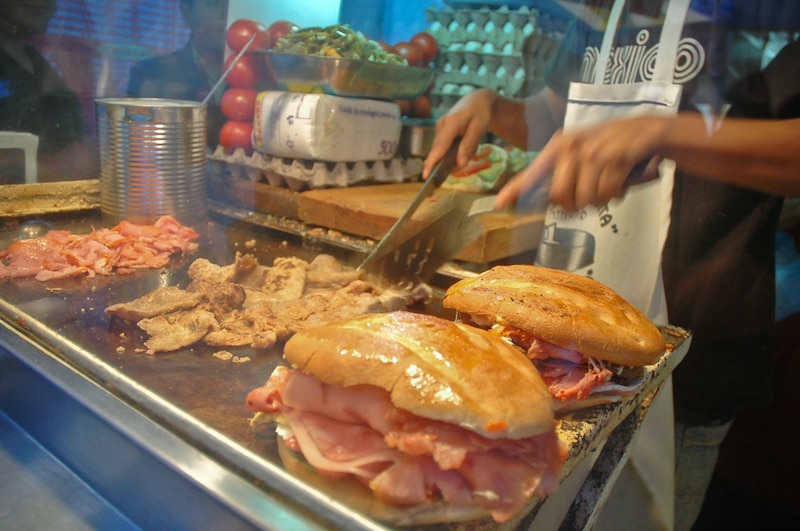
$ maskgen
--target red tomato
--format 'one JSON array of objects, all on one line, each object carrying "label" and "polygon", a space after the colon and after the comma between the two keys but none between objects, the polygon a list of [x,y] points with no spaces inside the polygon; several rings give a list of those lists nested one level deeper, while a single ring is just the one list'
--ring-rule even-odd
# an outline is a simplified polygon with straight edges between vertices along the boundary
[{"label": "red tomato", "polygon": [[406,59],[409,66],[418,66],[424,63],[424,55],[421,49],[416,45],[406,41],[402,41],[394,44],[395,53]]},{"label": "red tomato", "polygon": [[230,120],[247,121],[252,120],[254,113],[256,97],[258,92],[254,89],[234,88],[229,88],[223,93],[220,104],[223,115]]},{"label": "red tomato", "polygon": [[410,101],[411,111],[410,117],[411,116],[418,118],[430,118],[432,115],[432,106],[430,98],[427,94],[423,94]]},{"label": "red tomato", "polygon": [[299,26],[287,20],[280,20],[272,23],[267,29],[269,35],[273,46],[277,43],[280,38],[284,38],[290,33],[299,29]]},{"label": "red tomato", "polygon": [[483,161],[479,160],[480,161],[471,161],[466,167],[455,170],[450,174],[454,177],[466,177],[474,174],[489,168],[492,166],[492,162],[488,160]]},{"label": "red tomato", "polygon": [[432,35],[426,32],[421,32],[414,35],[409,42],[418,46],[422,51],[425,63],[429,63],[435,60],[438,55],[439,51],[438,43]]},{"label": "red tomato", "polygon": [[229,26],[226,33],[226,42],[231,49],[235,52],[241,51],[254,33],[256,37],[248,49],[248,51],[266,50],[270,48],[273,43],[266,27],[262,24],[256,21],[248,19],[238,19]]},{"label": "red tomato", "polygon": [[252,138],[253,126],[252,122],[229,120],[222,127],[219,134],[219,142],[223,147],[227,153],[231,153],[237,148],[242,148],[249,153],[253,152],[252,143]]},{"label": "red tomato", "polygon": [[411,101],[406,99],[407,100],[396,100],[395,102],[399,105],[400,109],[401,116],[405,116],[412,117],[412,112]]},{"label": "red tomato", "polygon": [[493,152],[492,146],[488,145],[482,145],[465,167],[457,169],[451,173],[452,176],[457,177],[466,177],[487,169],[491,167],[493,163],[490,157]]},{"label": "red tomato", "polygon": [[[265,66],[261,61],[257,54],[244,54],[238,61],[228,75],[226,80],[228,85],[233,88],[255,89],[266,73]],[[232,54],[224,63],[223,72],[227,70],[231,63],[237,56]]]}]

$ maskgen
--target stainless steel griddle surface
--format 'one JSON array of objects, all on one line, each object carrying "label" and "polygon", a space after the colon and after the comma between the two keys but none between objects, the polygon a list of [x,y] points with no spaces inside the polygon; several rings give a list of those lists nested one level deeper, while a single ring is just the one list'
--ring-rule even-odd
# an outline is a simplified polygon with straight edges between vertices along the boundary
[{"label": "stainless steel griddle surface", "polygon": [[[251,358],[245,363],[219,360],[212,355],[221,349],[200,344],[174,352],[151,355],[144,353],[145,334],[134,324],[106,314],[104,309],[113,303],[130,301],[162,286],[188,286],[187,268],[195,259],[203,257],[219,265],[232,263],[237,252],[253,254],[263,265],[270,265],[277,256],[295,256],[309,260],[322,252],[331,254],[343,261],[357,263],[361,258],[359,253],[311,238],[218,216],[195,230],[201,233],[200,250],[181,258],[176,258],[166,269],[142,270],[131,274],[74,278],[44,282],[28,279],[0,281],[0,320],[33,341],[52,356],[64,362],[123,401],[220,461],[271,492],[288,497],[306,507],[316,518],[359,528],[378,526],[290,478],[280,467],[273,428],[254,430],[249,424],[252,413],[244,407],[247,392],[263,383],[282,359],[280,347],[257,350],[247,347],[225,347],[232,355]],[[63,229],[83,234],[104,224],[98,214],[78,219],[49,218],[8,221],[0,232],[0,249],[6,249],[15,239],[39,236],[49,229]],[[434,303],[419,306],[418,311],[444,312]]]},{"label": "stainless steel griddle surface", "polygon": [[[212,354],[221,349],[200,345],[174,352],[148,355],[143,352],[144,333],[133,324],[104,314],[109,304],[130,301],[166,284],[184,287],[188,284],[187,268],[192,261],[202,256],[219,265],[231,263],[237,251],[254,254],[262,264],[271,264],[274,257],[291,255],[309,259],[324,251],[351,264],[361,258],[351,256],[352,251],[219,216],[196,230],[201,233],[200,251],[174,261],[168,269],[144,270],[131,274],[41,282],[31,279],[0,281],[0,319],[85,376],[206,453],[271,492],[297,499],[318,517],[354,528],[373,527],[377,524],[288,476],[280,466],[273,429],[254,430],[249,424],[251,414],[244,406],[248,391],[262,384],[277,364],[282,363],[280,347],[256,351],[250,348],[225,348],[236,356],[250,356],[250,362],[236,364],[215,358]],[[663,333],[673,347],[656,366],[650,367],[641,391],[630,400],[565,419],[560,428],[564,439],[571,446],[565,472],[572,470],[578,461],[596,447],[631,411],[640,406],[668,375],[688,349],[688,332],[667,327]],[[51,227],[83,233],[103,224],[98,216],[90,215],[78,220],[22,220],[8,224],[0,232],[0,249],[4,249],[15,239],[37,235]],[[436,297],[417,311],[446,315]]]},{"label": "stainless steel griddle surface", "polygon": [[[74,278],[44,282],[28,279],[0,282],[2,316],[15,326],[28,331],[29,335],[53,353],[82,370],[87,376],[110,388],[116,386],[115,377],[139,383],[149,392],[253,450],[259,449],[263,445],[248,424],[250,414],[244,407],[244,397],[249,389],[261,384],[281,358],[279,349],[254,351],[248,348],[225,348],[235,355],[251,357],[251,362],[238,364],[213,358],[212,353],[222,349],[199,345],[174,352],[151,355],[140,352],[147,337],[135,324],[107,315],[104,310],[111,304],[133,300],[161,286],[176,285],[185,288],[188,284],[187,268],[195,258],[206,257],[218,264],[232,263],[236,250],[256,254],[262,264],[269,264],[274,256],[292,252],[298,255],[313,253],[313,249],[304,250],[296,241],[291,248],[281,243],[287,240],[258,234],[255,228],[234,222],[228,225],[211,222],[202,233],[199,251],[173,261],[168,269],[142,270],[132,274]],[[100,224],[99,218],[91,218],[59,224],[48,221],[47,227],[65,228],[81,234]],[[157,417],[160,411],[150,409],[155,403],[136,404]],[[5,238],[19,234],[21,226],[2,232]],[[257,245],[246,248],[244,243],[258,239]],[[0,236],[0,248],[7,248],[7,241]],[[144,397],[124,397],[135,403]]]}]

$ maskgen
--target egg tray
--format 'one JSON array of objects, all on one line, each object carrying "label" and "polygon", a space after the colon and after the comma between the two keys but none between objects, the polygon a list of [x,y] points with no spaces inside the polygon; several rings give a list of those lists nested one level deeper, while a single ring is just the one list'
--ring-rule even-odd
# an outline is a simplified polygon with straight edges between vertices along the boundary
[{"label": "egg tray", "polygon": [[532,8],[525,5],[500,5],[492,8],[484,5],[473,8],[462,2],[438,9],[431,7],[426,10],[427,31],[437,39],[441,51],[435,63],[436,73],[431,95],[432,113],[435,118],[442,116],[463,96],[478,88],[489,88],[509,97],[525,96],[544,86],[544,66],[558,49],[569,25],[569,13],[562,8],[556,9],[547,3]]},{"label": "egg tray", "polygon": [[566,10],[523,6],[516,8],[503,5],[497,8],[482,7],[478,8],[454,8],[448,5],[438,10],[430,6],[425,12],[426,22],[429,26],[428,31],[435,37],[441,49],[466,49],[466,51],[477,51],[475,46],[468,46],[468,43],[480,43],[480,51],[511,53],[522,49],[527,38],[537,29],[545,33],[565,33],[569,24],[569,15]]},{"label": "egg tray", "polygon": [[275,157],[256,152],[249,154],[239,147],[232,153],[227,153],[220,145],[209,155],[209,174],[214,177],[230,175],[256,182],[267,182],[270,186],[287,188],[293,191],[301,191],[312,189],[353,186],[358,184],[375,183],[395,183],[419,181],[422,171],[423,159],[412,157],[396,157],[383,161],[333,162]]},{"label": "egg tray", "polygon": [[545,66],[558,50],[563,36],[558,34],[547,34],[536,32],[530,37],[525,51],[512,54],[505,54],[474,52],[445,52],[446,61],[436,75],[432,92],[432,103],[435,107],[440,105],[448,109],[461,97],[478,88],[489,88],[509,97],[523,96],[532,93],[543,84]]}]

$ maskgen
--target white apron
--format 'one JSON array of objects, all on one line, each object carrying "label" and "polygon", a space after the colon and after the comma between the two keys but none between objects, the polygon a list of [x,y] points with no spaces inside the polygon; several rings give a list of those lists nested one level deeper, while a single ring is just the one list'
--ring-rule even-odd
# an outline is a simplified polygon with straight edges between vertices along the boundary
[{"label": "white apron", "polygon": [[[548,206],[541,242],[537,250],[536,264],[566,270],[592,277],[610,286],[654,320],[666,324],[666,310],[661,279],[661,253],[669,225],[674,169],[673,161],[665,160],[660,167],[660,179],[632,186],[624,198],[613,200],[603,207],[589,206],[577,212],[570,213],[555,205]],[[565,132],[597,124],[611,119],[650,114],[673,115],[677,113],[683,86],[672,83],[679,41],[689,0],[672,0],[668,7],[651,81],[635,83],[603,84],[607,74],[613,83],[615,68],[607,69],[613,40],[625,0],[616,0],[612,9],[598,57],[594,83],[571,83],[564,122]]]},{"label": "white apron", "polygon": [[[590,276],[611,287],[660,325],[668,323],[661,271],[661,255],[669,225],[675,163],[666,159],[659,167],[660,179],[632,186],[624,198],[613,200],[604,207],[588,207],[572,214],[553,204],[548,207],[541,241],[537,251],[536,264]],[[652,81],[620,84],[604,84],[606,77],[613,83],[616,69],[607,70],[613,40],[625,0],[616,0],[612,8],[599,54],[593,83],[571,83],[564,124],[565,132],[619,118],[650,114],[673,115],[677,113],[683,87],[672,82],[678,48],[689,0],[673,0],[669,3],[658,49]],[[674,486],[674,447],[671,379],[650,407],[631,450],[630,458],[597,522],[599,529],[671,529],[673,524]]]}]

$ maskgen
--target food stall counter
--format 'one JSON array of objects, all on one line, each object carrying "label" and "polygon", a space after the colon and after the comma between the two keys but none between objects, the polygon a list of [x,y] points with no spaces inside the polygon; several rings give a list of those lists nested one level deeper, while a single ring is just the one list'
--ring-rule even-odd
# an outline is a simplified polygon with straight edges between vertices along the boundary
[{"label": "food stall counter", "polygon": [[[251,412],[245,408],[246,393],[262,384],[282,359],[280,344],[265,349],[231,348],[232,357],[214,356],[220,349],[200,343],[171,352],[148,353],[141,347],[147,336],[132,323],[108,315],[104,310],[113,303],[130,301],[162,286],[187,286],[190,263],[202,257],[219,264],[230,263],[244,245],[264,264],[283,254],[308,258],[328,251],[346,260],[353,250],[308,243],[303,237],[224,217],[213,216],[202,229],[200,250],[172,261],[168,267],[118,275],[69,278],[44,282],[29,278],[0,281],[0,411],[123,517],[138,526],[188,528],[208,527],[280,529],[319,528],[380,529],[387,527],[288,474],[280,464],[274,430],[254,430],[250,425]],[[650,399],[689,348],[690,334],[682,329],[664,327],[668,350],[657,364],[647,368],[640,390],[628,399],[563,417],[558,429],[569,450],[563,473],[567,476],[581,460],[610,441],[619,448],[612,458],[617,465],[630,439],[630,430],[635,428]],[[102,224],[97,211],[89,211],[86,215],[11,223],[0,235],[3,249],[25,229],[42,222],[46,227],[82,231]],[[502,527],[509,529],[533,520],[541,501],[532,500],[522,516]],[[433,297],[411,309],[426,313],[443,314],[435,287]],[[453,528],[442,524],[431,529]]]}]

